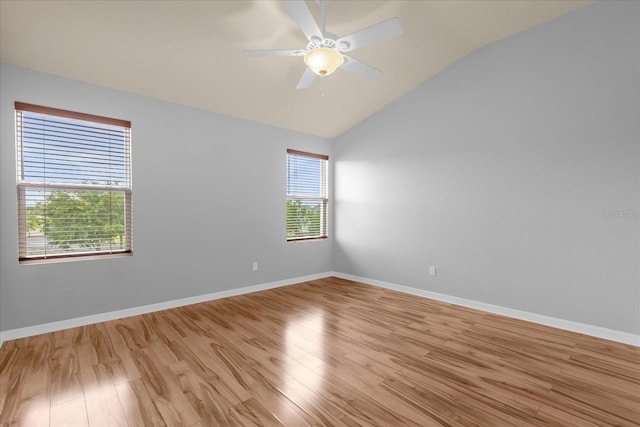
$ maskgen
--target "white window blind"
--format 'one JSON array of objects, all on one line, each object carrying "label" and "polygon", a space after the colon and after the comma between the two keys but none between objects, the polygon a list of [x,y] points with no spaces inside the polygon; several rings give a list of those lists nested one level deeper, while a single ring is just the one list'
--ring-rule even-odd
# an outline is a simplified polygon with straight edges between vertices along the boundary
[{"label": "white window blind", "polygon": [[287,240],[323,239],[327,238],[328,216],[328,156],[324,155],[303,152],[289,149],[287,153],[287,188],[286,231]]},{"label": "white window blind", "polygon": [[132,253],[131,164],[131,123],[127,121],[16,102],[16,126],[19,256],[20,262],[57,258]]}]

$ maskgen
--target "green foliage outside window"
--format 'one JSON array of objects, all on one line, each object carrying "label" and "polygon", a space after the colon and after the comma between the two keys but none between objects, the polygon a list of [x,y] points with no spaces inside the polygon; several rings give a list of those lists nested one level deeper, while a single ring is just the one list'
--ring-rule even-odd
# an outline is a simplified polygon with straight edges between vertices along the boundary
[{"label": "green foliage outside window", "polygon": [[46,238],[48,246],[68,251],[91,248],[98,251],[103,249],[103,246],[123,246],[125,234],[124,197],[124,192],[88,191],[52,191],[46,196],[44,201],[28,208],[26,214],[26,225],[30,236],[32,231],[40,231]]},{"label": "green foliage outside window", "polygon": [[296,238],[313,236],[317,236],[321,235],[321,209],[320,204],[309,205],[304,203],[300,200],[287,200],[287,238]]}]

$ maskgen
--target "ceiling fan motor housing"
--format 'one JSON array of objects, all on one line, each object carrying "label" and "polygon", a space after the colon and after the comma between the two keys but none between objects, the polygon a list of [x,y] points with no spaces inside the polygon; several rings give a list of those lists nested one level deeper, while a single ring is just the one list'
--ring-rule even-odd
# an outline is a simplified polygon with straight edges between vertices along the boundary
[{"label": "ceiling fan motor housing", "polygon": [[316,37],[312,37],[307,46],[308,51],[313,49],[322,47],[327,48],[335,49],[339,51],[346,51],[349,47],[349,43],[344,41],[339,43],[337,41],[338,37],[335,35],[330,33],[326,33],[323,39]]}]

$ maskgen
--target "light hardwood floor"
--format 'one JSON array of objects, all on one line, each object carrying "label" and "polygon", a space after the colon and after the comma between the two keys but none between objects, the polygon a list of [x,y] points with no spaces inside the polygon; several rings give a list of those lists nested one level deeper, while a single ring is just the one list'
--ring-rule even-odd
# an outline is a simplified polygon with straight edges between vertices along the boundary
[{"label": "light hardwood floor", "polygon": [[7,342],[0,348],[0,425],[136,426],[151,425],[186,426],[356,426],[360,425],[413,426],[463,425],[468,426],[565,426],[640,425],[640,348],[629,346],[335,278],[331,278]]}]

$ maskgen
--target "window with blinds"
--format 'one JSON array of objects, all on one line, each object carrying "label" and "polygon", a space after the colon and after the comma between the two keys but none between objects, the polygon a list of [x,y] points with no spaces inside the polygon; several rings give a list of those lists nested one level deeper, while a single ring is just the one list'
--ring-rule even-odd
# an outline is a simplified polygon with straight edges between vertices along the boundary
[{"label": "window with blinds", "polygon": [[61,258],[132,253],[131,165],[131,123],[127,121],[16,102],[16,126],[19,256],[21,262]]},{"label": "window with blinds", "polygon": [[286,180],[287,203],[286,214],[286,235],[288,241],[316,239],[322,239],[327,238],[328,208],[328,156],[298,151],[287,149]]}]

